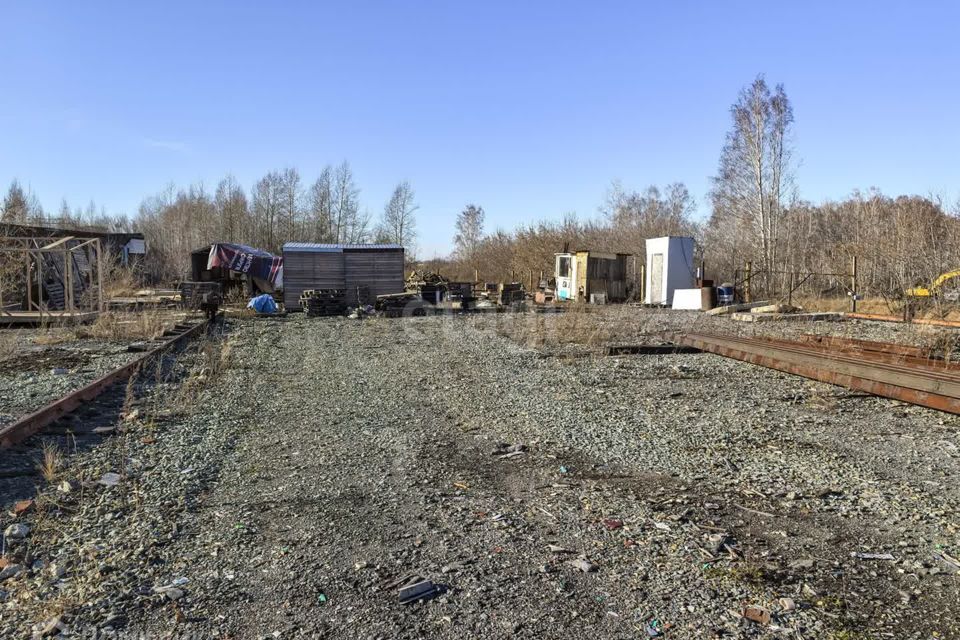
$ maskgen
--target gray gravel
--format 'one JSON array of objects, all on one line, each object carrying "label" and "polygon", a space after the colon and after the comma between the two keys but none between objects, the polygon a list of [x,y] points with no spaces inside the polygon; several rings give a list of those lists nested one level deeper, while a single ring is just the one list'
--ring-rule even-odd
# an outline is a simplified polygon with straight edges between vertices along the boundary
[{"label": "gray gravel", "polygon": [[56,335],[46,331],[27,329],[5,329],[13,335],[4,336],[8,345],[0,359],[0,427],[13,421],[87,384],[139,355],[128,351],[128,343],[96,340],[68,340],[45,345],[44,340]]},{"label": "gray gravel", "polygon": [[[68,493],[47,486],[32,511],[0,522],[30,524],[26,538],[7,540],[10,562],[24,567],[1,584],[0,636],[71,632],[249,638],[296,637],[418,638],[429,637],[672,638],[880,638],[960,638],[957,569],[948,559],[960,556],[957,418],[840,389],[706,354],[597,357],[604,344],[653,338],[643,334],[679,326],[779,333],[817,331],[922,344],[942,335],[875,323],[751,325],[621,307],[588,314],[354,320],[302,318],[237,321],[220,348],[193,349],[180,363],[194,372],[187,382],[141,399],[123,434],[72,458],[61,480],[73,481]],[[398,588],[417,579],[431,580],[440,589],[426,602],[399,604]],[[761,606],[773,615],[768,624],[740,617],[745,605]],[[98,483],[105,473],[120,473],[116,487]]]}]

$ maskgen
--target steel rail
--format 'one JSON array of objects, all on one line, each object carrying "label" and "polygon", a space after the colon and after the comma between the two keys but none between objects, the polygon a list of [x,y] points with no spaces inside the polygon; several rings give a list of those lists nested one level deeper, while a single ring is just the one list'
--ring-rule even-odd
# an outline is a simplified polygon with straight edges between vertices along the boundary
[{"label": "steel rail", "polygon": [[[787,352],[816,357],[833,363],[838,366],[875,367],[889,373],[920,379],[921,378],[937,383],[956,385],[958,398],[960,398],[960,373],[924,366],[908,366],[898,362],[865,361],[861,353],[856,356],[807,346],[801,343],[765,337],[758,339],[707,333],[696,333],[691,335],[754,346],[768,345]],[[926,388],[928,384],[917,388]]]},{"label": "steel rail", "polygon": [[803,342],[817,344],[825,347],[867,351],[909,356],[919,358],[931,358],[931,352],[929,348],[844,337],[813,334],[802,334],[798,339]]},{"label": "steel rail", "polygon": [[[804,348],[814,349],[829,354],[845,355],[875,362],[897,365],[908,365],[913,368],[922,368],[927,370],[931,373],[939,376],[955,374],[960,380],[960,365],[937,358],[898,354],[895,350],[888,351],[852,346],[833,345],[820,343],[813,341],[804,341],[793,343],[779,339],[759,336],[755,338],[774,344],[789,344]],[[890,345],[894,347],[898,345]]]},{"label": "steel rail", "polygon": [[8,448],[20,443],[37,433],[62,416],[93,400],[102,394],[105,390],[118,381],[129,378],[142,365],[177,344],[197,334],[207,326],[208,321],[204,320],[175,335],[155,348],[130,362],[32,413],[27,415],[12,423],[0,428],[0,449]]},{"label": "steel rail", "polygon": [[848,318],[873,321],[890,322],[910,324],[916,324],[954,328],[960,328],[960,321],[952,321],[923,318],[914,318],[908,321],[898,316],[862,313],[844,312],[844,317]]},{"label": "steel rail", "polygon": [[864,392],[952,413],[960,414],[960,384],[925,371],[913,371],[908,367],[900,367],[881,363],[863,362],[850,358],[807,349],[799,349],[762,341],[707,334],[688,333],[673,336],[674,342],[709,352],[741,360],[753,364]]}]

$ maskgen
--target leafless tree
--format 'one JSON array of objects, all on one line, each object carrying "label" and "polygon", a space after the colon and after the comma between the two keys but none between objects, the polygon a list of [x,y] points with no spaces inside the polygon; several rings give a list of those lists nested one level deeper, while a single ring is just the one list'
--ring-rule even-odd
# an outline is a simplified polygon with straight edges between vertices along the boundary
[{"label": "leafless tree", "polygon": [[304,199],[299,172],[294,168],[288,168],[280,172],[279,191],[279,210],[278,231],[280,236],[283,240],[278,243],[282,246],[282,242],[288,240],[304,240],[305,215],[304,210]]},{"label": "leafless tree", "polygon": [[337,241],[334,231],[333,214],[333,171],[330,166],[326,166],[309,190],[308,197],[307,212],[309,232],[309,237],[313,242],[328,243]]},{"label": "leafless tree", "polygon": [[455,251],[461,260],[470,261],[473,257],[483,237],[485,214],[483,208],[469,203],[465,209],[458,214],[456,225],[456,234],[454,238]]},{"label": "leafless tree", "polygon": [[28,199],[26,194],[20,184],[18,180],[13,180],[3,201],[2,220],[10,222],[25,222],[30,214]]},{"label": "leafless tree", "polygon": [[402,245],[411,248],[416,236],[414,212],[419,208],[414,201],[415,194],[409,182],[405,181],[397,185],[385,207],[378,229],[378,236],[381,240]]},{"label": "leafless tree", "polygon": [[249,224],[250,213],[246,195],[243,189],[233,176],[227,175],[218,185],[215,194],[214,202],[219,222],[219,231],[218,238],[223,241],[244,242],[251,242]]},{"label": "leafless tree", "polygon": [[278,225],[282,215],[283,177],[279,172],[273,171],[266,175],[257,182],[253,190],[252,205],[253,219],[256,231],[257,244],[268,251],[276,252],[280,244],[278,234]]},{"label": "leafless tree", "polygon": [[352,170],[348,162],[344,161],[336,169],[333,176],[333,184],[331,217],[334,223],[334,234],[337,242],[346,243],[354,243],[361,242],[366,238],[370,217],[368,212],[360,213],[359,190],[354,181]]},{"label": "leafless tree", "polygon": [[760,268],[768,273],[782,267],[778,255],[781,239],[780,229],[785,210],[794,195],[790,133],[794,118],[792,108],[782,85],[777,85],[772,94],[762,75],[757,77],[748,87],[744,88],[731,108],[732,125],[721,153],[717,177],[713,178],[711,197],[713,205],[712,227],[718,232],[722,229],[725,236],[715,232],[715,238],[726,243],[731,253],[741,252],[757,255]]}]

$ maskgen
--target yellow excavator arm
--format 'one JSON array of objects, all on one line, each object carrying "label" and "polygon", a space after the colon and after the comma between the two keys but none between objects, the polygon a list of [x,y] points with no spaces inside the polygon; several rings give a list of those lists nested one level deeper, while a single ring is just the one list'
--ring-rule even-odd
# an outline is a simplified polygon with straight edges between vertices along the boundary
[{"label": "yellow excavator arm", "polygon": [[960,276],[960,269],[958,269],[941,274],[933,281],[929,287],[916,287],[909,289],[905,292],[908,297],[929,297],[938,294],[943,284],[950,279]]}]

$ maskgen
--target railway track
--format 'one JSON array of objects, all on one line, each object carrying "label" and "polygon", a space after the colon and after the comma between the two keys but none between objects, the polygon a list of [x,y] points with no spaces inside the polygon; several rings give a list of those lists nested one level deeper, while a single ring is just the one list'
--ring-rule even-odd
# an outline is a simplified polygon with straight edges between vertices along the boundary
[{"label": "railway track", "polygon": [[668,333],[667,338],[675,344],[733,358],[761,366],[876,395],[960,415],[960,366],[937,358],[922,349],[892,344],[837,338],[818,340],[811,338],[795,341],[764,337],[746,338],[721,334],[691,333]]},{"label": "railway track", "polygon": [[57,450],[65,454],[88,449],[98,444],[115,432],[120,421],[128,398],[128,382],[134,376],[133,390],[135,397],[142,397],[147,389],[166,377],[155,372],[168,369],[178,347],[206,332],[209,323],[205,321],[175,325],[138,357],[88,384],[7,425],[0,428],[0,503],[6,504],[31,495],[36,481],[40,475],[39,466],[43,456],[42,445],[46,442],[55,442]]}]

